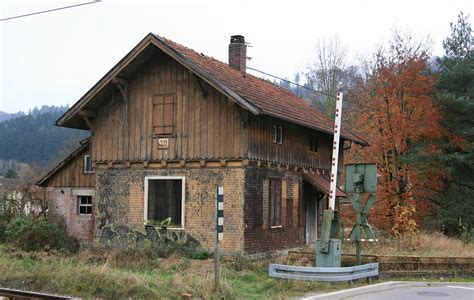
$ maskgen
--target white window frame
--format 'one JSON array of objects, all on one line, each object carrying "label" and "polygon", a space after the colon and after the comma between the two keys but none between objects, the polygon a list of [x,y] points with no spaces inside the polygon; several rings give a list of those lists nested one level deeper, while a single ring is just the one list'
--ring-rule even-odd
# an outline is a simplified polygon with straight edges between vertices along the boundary
[{"label": "white window frame", "polygon": [[144,195],[144,224],[146,225],[147,224],[148,216],[148,197],[149,181],[152,180],[180,180],[182,181],[181,214],[181,227],[174,227],[169,229],[173,229],[184,230],[185,226],[185,185],[186,177],[184,176],[146,176],[144,179],[145,188]]},{"label": "white window frame", "polygon": [[277,136],[278,144],[281,144],[279,145],[283,144],[283,131],[282,126],[278,126],[278,131],[279,135]]},{"label": "white window frame", "polygon": [[[76,195],[77,207],[77,215],[82,216],[89,217],[93,215],[93,197],[92,195],[88,195],[80,194],[81,195]],[[90,214],[84,213],[86,214],[80,213],[80,210],[81,206],[85,207],[89,207],[91,208],[91,212]],[[80,197],[90,197],[91,203],[89,204],[81,204],[80,199]]]},{"label": "white window frame", "polygon": [[[86,154],[85,156],[84,154],[84,174],[90,174],[95,173],[95,169],[92,165],[92,156],[90,154]],[[91,163],[91,170],[88,170],[87,167],[87,162],[88,158],[90,159]]]}]

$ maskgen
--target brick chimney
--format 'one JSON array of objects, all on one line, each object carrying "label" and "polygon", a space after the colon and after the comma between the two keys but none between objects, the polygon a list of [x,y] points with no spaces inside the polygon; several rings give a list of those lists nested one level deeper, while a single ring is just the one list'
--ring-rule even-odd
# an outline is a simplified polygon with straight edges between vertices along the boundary
[{"label": "brick chimney", "polygon": [[246,47],[245,40],[244,36],[238,35],[233,35],[230,40],[229,49],[229,66],[234,69],[239,71],[246,72]]}]

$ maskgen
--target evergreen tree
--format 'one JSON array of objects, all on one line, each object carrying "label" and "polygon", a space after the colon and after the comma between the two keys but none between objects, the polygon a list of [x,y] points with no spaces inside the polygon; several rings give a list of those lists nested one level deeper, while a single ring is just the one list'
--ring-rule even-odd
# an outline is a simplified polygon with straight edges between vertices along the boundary
[{"label": "evergreen tree", "polygon": [[442,146],[442,154],[441,158],[444,168],[449,171],[449,176],[446,182],[446,187],[438,200],[440,211],[440,221],[446,234],[457,236],[471,232],[474,227],[474,57],[473,46],[474,40],[469,18],[461,12],[458,16],[457,23],[451,23],[451,35],[444,40],[443,45],[445,52],[445,56],[439,59],[440,73],[438,88],[439,92],[440,106],[444,116],[443,125],[447,132],[446,139]]},{"label": "evergreen tree", "polygon": [[12,178],[10,179],[18,178],[18,176],[16,172],[12,169],[9,169],[6,174],[5,177],[6,178]]}]

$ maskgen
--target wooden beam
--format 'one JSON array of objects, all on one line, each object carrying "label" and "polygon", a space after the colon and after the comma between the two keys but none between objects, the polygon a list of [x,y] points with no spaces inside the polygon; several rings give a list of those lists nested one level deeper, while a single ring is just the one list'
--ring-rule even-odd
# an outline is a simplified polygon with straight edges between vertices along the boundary
[{"label": "wooden beam", "polygon": [[88,116],[83,115],[82,117],[89,128],[90,131],[93,132],[94,132],[94,129],[92,125]]},{"label": "wooden beam", "polygon": [[97,117],[97,113],[96,112],[83,109],[81,110],[80,110],[78,114],[81,116],[85,116],[91,118],[95,118]]},{"label": "wooden beam", "polygon": [[200,77],[196,76],[195,77],[200,87],[203,97],[203,99],[207,99],[208,91],[208,85],[206,85],[206,89],[204,89],[205,82],[203,82],[203,81]]}]

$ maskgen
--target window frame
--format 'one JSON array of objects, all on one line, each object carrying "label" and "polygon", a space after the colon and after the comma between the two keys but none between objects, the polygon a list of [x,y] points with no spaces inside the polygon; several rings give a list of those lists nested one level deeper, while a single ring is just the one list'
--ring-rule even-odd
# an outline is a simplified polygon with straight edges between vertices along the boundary
[{"label": "window frame", "polygon": [[[174,137],[176,134],[176,115],[175,117],[176,111],[176,93],[166,93],[164,94],[154,94],[151,101],[152,101],[152,112],[151,110],[152,117],[151,115],[152,121],[152,133],[154,137]],[[172,115],[172,121],[171,119],[172,126],[165,126],[163,120],[163,125],[161,126],[164,131],[164,128],[168,127],[172,127],[172,131],[170,132],[159,133],[155,133],[155,128],[160,126],[155,126],[155,105],[161,105],[155,102],[156,97],[165,97],[167,96],[171,96],[173,100],[172,103],[173,108]],[[163,107],[163,113],[162,117],[163,117],[165,108],[164,109],[165,104],[166,106],[165,99],[163,99],[163,104],[161,104]]]},{"label": "window frame", "polygon": [[[282,178],[274,177],[270,177],[268,182],[268,210],[269,208],[268,217],[269,219],[268,222],[270,229],[281,228],[283,227],[282,212],[283,205],[282,184]],[[274,202],[276,198],[274,197],[275,193],[274,190],[272,194],[272,182],[278,183],[279,191],[279,213],[278,224],[274,221],[276,221],[275,214],[276,216],[275,209],[276,206]]]},{"label": "window frame", "polygon": [[145,176],[144,181],[144,224],[147,225],[148,219],[148,202],[149,180],[181,180],[182,189],[181,194],[181,227],[173,227],[168,229],[179,230],[185,230],[185,192],[186,176]]},{"label": "window frame", "polygon": [[276,123],[273,123],[272,126],[272,142],[275,144],[283,145],[283,126],[280,125]]},{"label": "window frame", "polygon": [[[82,195],[76,195],[77,207],[77,215],[81,216],[85,216],[87,217],[92,216],[93,212],[93,206],[92,199],[92,195],[84,195],[80,194]],[[90,203],[82,203],[81,199],[83,198],[87,198],[90,199]],[[81,213],[81,207],[85,207],[86,209],[86,213]],[[87,213],[87,208],[90,207],[90,213]]]},{"label": "window frame", "polygon": [[[85,154],[84,157],[84,166],[83,170],[84,174],[91,174],[95,173],[95,168],[93,167],[92,160],[92,155],[90,154]],[[88,163],[88,158],[90,162],[90,164],[89,165]],[[90,169],[88,169],[88,166],[90,165]]]}]

